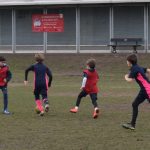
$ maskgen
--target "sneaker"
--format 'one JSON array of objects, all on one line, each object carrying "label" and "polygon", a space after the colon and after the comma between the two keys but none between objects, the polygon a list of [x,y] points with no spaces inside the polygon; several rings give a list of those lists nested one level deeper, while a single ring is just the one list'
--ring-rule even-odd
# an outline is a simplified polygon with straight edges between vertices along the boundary
[{"label": "sneaker", "polygon": [[7,115],[11,115],[11,114],[8,110],[4,110],[3,113],[3,114]]},{"label": "sneaker", "polygon": [[70,109],[70,112],[73,113],[77,113],[78,111],[78,109],[77,108],[74,108]]},{"label": "sneaker", "polygon": [[39,115],[42,116],[44,116],[44,111],[41,111]]},{"label": "sneaker", "polygon": [[49,110],[49,104],[46,104],[45,107],[45,112],[48,112]]},{"label": "sneaker", "polygon": [[93,117],[94,119],[98,118],[99,113],[99,109],[95,109],[97,110],[94,110]]},{"label": "sneaker", "polygon": [[126,123],[121,126],[126,129],[135,130],[135,126],[134,126],[130,123]]}]

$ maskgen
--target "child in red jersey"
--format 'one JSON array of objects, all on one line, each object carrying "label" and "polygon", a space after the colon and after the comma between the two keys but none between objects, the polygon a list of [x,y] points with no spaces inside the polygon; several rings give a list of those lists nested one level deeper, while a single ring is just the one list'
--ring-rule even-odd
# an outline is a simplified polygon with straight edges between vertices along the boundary
[{"label": "child in red jersey", "polygon": [[97,118],[99,114],[99,110],[97,102],[97,97],[98,89],[97,85],[99,78],[97,71],[96,72],[95,67],[96,63],[94,59],[89,59],[86,64],[87,66],[87,70],[86,68],[83,72],[83,80],[82,84],[81,89],[82,90],[78,96],[76,103],[76,106],[74,108],[70,109],[70,112],[75,113],[79,112],[78,111],[79,106],[82,98],[87,96],[88,95],[89,95],[92,101],[93,107],[94,105],[94,109],[93,118],[95,119]]},{"label": "child in red jersey", "polygon": [[0,56],[0,90],[1,90],[3,94],[3,97],[4,101],[3,99],[4,107],[3,114],[9,115],[11,114],[8,110],[8,98],[7,85],[10,80],[11,80],[12,76],[11,72],[10,72],[9,68],[6,64],[5,62],[6,60],[4,57]]}]

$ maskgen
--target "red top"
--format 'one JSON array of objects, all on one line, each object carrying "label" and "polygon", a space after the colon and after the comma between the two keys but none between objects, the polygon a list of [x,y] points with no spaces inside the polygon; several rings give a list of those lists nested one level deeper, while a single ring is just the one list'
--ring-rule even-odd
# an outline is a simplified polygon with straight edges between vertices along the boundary
[{"label": "red top", "polygon": [[92,72],[87,69],[86,68],[83,72],[87,74],[87,81],[85,86],[84,89],[88,94],[97,93],[98,93],[99,90],[98,89],[97,85],[99,78],[97,71],[95,70]]},{"label": "red top", "polygon": [[0,68],[0,86],[3,86],[7,85],[7,83],[3,80],[7,78],[7,73],[9,69],[8,66],[7,66]]}]

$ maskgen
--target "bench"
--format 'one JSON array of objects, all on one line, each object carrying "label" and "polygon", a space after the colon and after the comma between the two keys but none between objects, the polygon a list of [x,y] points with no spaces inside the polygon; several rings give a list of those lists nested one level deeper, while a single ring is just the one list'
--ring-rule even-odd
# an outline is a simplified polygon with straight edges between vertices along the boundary
[{"label": "bench", "polygon": [[133,47],[133,53],[137,53],[137,47],[139,47],[143,45],[141,44],[143,40],[142,38],[111,38],[111,44],[107,46],[111,46],[112,48],[112,53],[117,53],[117,47]]}]

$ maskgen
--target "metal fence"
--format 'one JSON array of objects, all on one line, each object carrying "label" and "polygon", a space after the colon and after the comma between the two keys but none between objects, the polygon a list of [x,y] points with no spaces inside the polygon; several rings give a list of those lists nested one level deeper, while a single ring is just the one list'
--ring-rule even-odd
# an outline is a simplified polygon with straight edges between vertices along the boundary
[{"label": "metal fence", "polygon": [[[110,53],[111,49],[106,45],[109,45],[111,37],[132,37],[143,38],[143,45],[139,48],[139,52],[150,52],[150,31],[148,27],[150,23],[150,7],[148,3],[144,3],[142,4],[125,4],[103,5],[64,5],[51,7],[37,6],[39,7],[31,6],[25,7],[21,6],[17,7],[0,7],[0,53],[33,53],[37,52],[56,53]],[[64,17],[64,32],[59,33],[41,32],[32,32],[32,14],[42,14],[59,13],[59,12],[63,13]],[[121,48],[120,52],[126,52],[130,51],[130,49]]]}]

